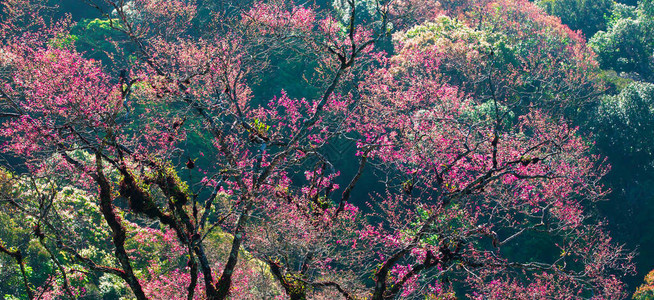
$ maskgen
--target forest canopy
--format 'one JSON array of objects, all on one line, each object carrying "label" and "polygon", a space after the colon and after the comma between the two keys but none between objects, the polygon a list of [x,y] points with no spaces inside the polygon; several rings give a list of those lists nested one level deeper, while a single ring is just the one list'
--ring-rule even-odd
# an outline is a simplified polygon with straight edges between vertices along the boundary
[{"label": "forest canopy", "polygon": [[4,0],[0,17],[0,292],[4,299],[581,299],[652,299],[653,258],[646,254],[654,245],[651,215],[654,211],[654,148],[654,3],[569,0],[352,0],[316,1],[270,0],[115,0]]}]

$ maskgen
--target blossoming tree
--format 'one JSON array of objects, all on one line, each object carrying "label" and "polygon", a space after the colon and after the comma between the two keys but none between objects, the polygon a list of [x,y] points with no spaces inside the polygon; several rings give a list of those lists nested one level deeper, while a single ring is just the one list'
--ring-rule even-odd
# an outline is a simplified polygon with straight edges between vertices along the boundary
[{"label": "blossoming tree", "polygon": [[[611,242],[599,219],[584,211],[605,193],[597,183],[607,167],[600,158],[587,154],[588,145],[565,121],[540,109],[559,97],[551,97],[531,109],[495,87],[506,79],[488,75],[475,84],[488,92],[483,97],[452,84],[441,67],[451,54],[439,44],[417,47],[406,41],[395,43],[394,56],[380,50],[394,27],[404,30],[445,13],[430,1],[373,1],[362,6],[351,0],[338,2],[348,11],[332,17],[330,10],[290,1],[225,2],[213,11],[189,1],[146,0],[89,2],[102,13],[116,51],[106,53],[107,61],[90,60],[82,49],[76,49],[70,18],[51,20],[38,0],[15,0],[5,6],[0,53],[0,90],[2,151],[12,155],[3,174],[2,213],[30,231],[19,231],[22,237],[0,242],[0,251],[18,263],[25,297],[78,297],[86,292],[84,281],[104,279],[128,288],[124,293],[138,299],[214,299],[259,297],[381,299],[431,296],[438,300],[462,293],[477,299],[589,298],[616,299],[622,296],[621,274],[631,269],[629,254]],[[300,80],[320,91],[302,99],[281,91],[271,98],[261,99],[255,90],[279,64],[280,55],[289,61],[312,62]],[[35,281],[25,269],[26,245],[36,239],[53,266],[47,280]],[[355,162],[349,176],[342,176],[327,152],[336,141],[356,143],[357,151],[347,162]],[[351,197],[368,169],[376,169],[386,188],[363,199]],[[542,238],[551,251],[526,257],[519,255],[521,243]],[[492,62],[478,67],[495,74]],[[558,86],[570,87],[566,80],[549,92],[562,93]],[[493,61],[480,54],[475,59]]]}]

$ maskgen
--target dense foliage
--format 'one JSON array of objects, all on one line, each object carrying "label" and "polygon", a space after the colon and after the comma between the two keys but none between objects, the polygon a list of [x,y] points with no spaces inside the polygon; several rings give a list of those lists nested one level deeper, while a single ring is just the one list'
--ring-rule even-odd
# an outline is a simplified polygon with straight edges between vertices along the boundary
[{"label": "dense foliage", "polygon": [[581,30],[586,37],[591,37],[597,32],[606,28],[606,18],[610,15],[614,5],[614,1],[606,0],[593,1],[583,0],[543,0],[538,2],[538,5],[542,7],[550,15],[561,17],[561,22],[567,25],[573,30]]},{"label": "dense foliage", "polygon": [[606,31],[600,31],[590,39],[590,45],[598,54],[598,60],[604,68],[612,69],[618,72],[632,73],[631,77],[637,80],[654,81],[654,36],[654,9],[651,0],[640,1],[638,7],[617,6]]},{"label": "dense foliage", "polygon": [[[631,184],[646,195],[654,164],[652,145],[654,97],[652,70],[654,66],[654,6],[650,0],[631,6],[604,1],[450,0],[377,0],[293,1],[89,0],[85,12],[70,16],[45,0],[6,0],[0,18],[0,267],[0,293],[7,299],[287,299],[621,299],[629,296],[624,277],[654,267],[647,259],[634,259],[636,244],[647,245],[646,234],[620,235],[623,246],[608,232],[629,217],[602,216],[608,204],[597,206],[598,201],[623,197]],[[640,211],[645,223],[653,196],[615,211]],[[652,275],[633,297],[648,298]]]}]

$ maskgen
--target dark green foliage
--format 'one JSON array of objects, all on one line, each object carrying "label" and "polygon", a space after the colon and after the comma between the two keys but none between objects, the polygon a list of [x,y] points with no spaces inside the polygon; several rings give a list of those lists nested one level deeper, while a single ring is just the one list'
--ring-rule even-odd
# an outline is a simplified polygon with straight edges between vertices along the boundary
[{"label": "dark green foliage", "polygon": [[567,25],[574,30],[581,30],[586,37],[590,37],[597,32],[606,28],[606,16],[610,15],[614,2],[611,0],[543,0],[538,2],[538,5],[542,7],[547,13],[561,18],[562,23]]},{"label": "dark green foliage", "polygon": [[613,164],[620,163],[614,167],[620,168],[625,163],[633,173],[637,168],[638,172],[647,173],[654,171],[654,84],[638,82],[634,82],[626,87],[618,95],[605,97],[599,107],[595,119],[595,128],[597,145],[605,153],[611,153]]},{"label": "dark green foliage", "polygon": [[[641,253],[636,261],[639,274],[650,270],[654,264],[654,258],[647,252],[654,247],[654,235],[651,229],[651,217],[654,212],[654,138],[654,84],[641,82],[632,82],[617,95],[604,97],[592,119],[591,131],[595,133],[596,146],[601,154],[607,156],[612,169],[603,180],[612,191],[609,202],[605,203],[600,207],[612,226],[612,231],[624,233],[619,236],[620,242],[639,246]],[[641,280],[640,274],[637,280]]]},{"label": "dark green foliage", "polygon": [[85,52],[92,58],[100,60],[106,65],[111,65],[110,54],[115,54],[117,50],[112,41],[119,41],[123,35],[118,31],[111,28],[109,20],[99,19],[84,19],[78,23],[71,29],[71,33],[77,38],[76,43],[78,50]]},{"label": "dark green foliage", "polygon": [[300,57],[291,53],[279,53],[271,57],[269,66],[270,78],[276,78],[276,81],[267,81],[263,82],[260,78],[251,78],[250,80],[254,83],[253,87],[253,93],[259,104],[266,105],[268,101],[274,97],[279,96],[280,91],[284,90],[290,97],[305,97],[309,99],[317,98],[320,88],[311,84],[313,78],[321,75],[317,73],[319,66],[315,61],[312,61],[313,57]]}]

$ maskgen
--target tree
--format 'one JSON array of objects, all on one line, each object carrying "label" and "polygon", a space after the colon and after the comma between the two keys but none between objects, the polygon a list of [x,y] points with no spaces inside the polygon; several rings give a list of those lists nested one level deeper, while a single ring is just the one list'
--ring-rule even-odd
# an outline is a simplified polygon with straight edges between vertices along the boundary
[{"label": "tree", "polygon": [[548,15],[533,3],[526,1],[442,1],[447,15],[419,25],[395,36],[400,42],[409,45],[403,49],[428,49],[439,54],[444,81],[459,87],[462,92],[479,99],[490,99],[493,94],[514,107],[536,106],[554,113],[564,113],[569,117],[575,117],[580,108],[595,101],[603,87],[597,76],[599,68],[594,55],[586,45],[582,36],[561,24],[557,18]]},{"label": "tree", "polygon": [[645,283],[642,284],[633,295],[633,299],[637,300],[641,300],[652,299],[653,296],[654,298],[654,272],[649,272],[645,277]]},{"label": "tree", "polygon": [[[619,276],[631,270],[630,254],[612,242],[599,220],[583,211],[606,192],[596,183],[607,168],[598,157],[587,155],[588,144],[559,116],[548,115],[553,102],[573,93],[583,98],[583,86],[569,93],[573,81],[588,82],[564,70],[536,67],[550,97],[530,109],[517,95],[542,93],[528,89],[515,94],[498,74],[520,75],[516,66],[534,66],[521,58],[505,72],[474,78],[494,68],[482,54],[475,74],[451,82],[440,62],[461,57],[438,49],[397,42],[393,56],[374,46],[393,31],[389,24],[422,20],[420,1],[374,1],[376,11],[363,18],[354,0],[345,2],[349,13],[331,17],[330,11],[286,1],[236,2],[201,15],[192,1],[137,0],[130,2],[105,1],[96,5],[113,33],[101,35],[117,50],[108,47],[101,63],[76,47],[69,19],[51,21],[40,17],[38,0],[16,0],[4,10],[0,59],[1,150],[16,157],[7,164],[7,192],[0,199],[2,218],[16,219],[18,238],[5,241],[0,251],[17,265],[23,284],[18,296],[31,299],[38,295],[75,298],[88,286],[141,299],[219,299],[277,295],[295,299],[317,298],[382,299],[428,295],[447,299],[459,292],[474,298],[620,298],[623,293]],[[271,59],[283,54],[301,60],[314,60],[312,85],[321,91],[313,98],[295,98],[282,91],[270,100],[253,97],[253,89],[267,79]],[[357,144],[353,175],[343,179],[325,151],[339,138]],[[23,268],[26,244],[36,239],[52,266],[47,280],[38,281]],[[555,252],[525,259],[505,253],[533,235],[547,238]],[[351,199],[368,167],[382,172],[386,187],[365,199]],[[506,10],[499,3],[488,4],[497,24],[516,13],[523,1]],[[466,89],[467,79],[482,78],[473,85],[484,93]],[[512,45],[531,45],[517,34]],[[574,44],[569,50],[579,52],[585,55],[583,44]],[[457,25],[456,29],[467,33],[475,30]],[[548,83],[546,74],[559,74]]]},{"label": "tree", "polygon": [[654,32],[652,32],[652,21],[654,14],[651,9],[651,1],[640,1],[638,7],[630,7],[632,12],[625,11],[625,7],[618,6],[619,10],[614,11],[613,21],[610,22],[606,31],[600,31],[591,38],[589,43],[593,49],[598,55],[598,60],[603,68],[611,69],[620,72],[630,73],[633,79],[652,82],[654,71],[654,57]]},{"label": "tree", "polygon": [[[633,82],[624,88],[617,96],[605,96],[593,117],[593,130],[596,134],[597,146],[604,153],[614,152],[612,159],[617,168],[623,168],[620,173],[631,173],[635,176],[643,176],[653,171],[652,160],[654,153],[654,149],[651,149],[652,142],[648,133],[654,131],[652,120],[654,112],[654,84],[642,82]],[[638,162],[636,166],[629,162]]]},{"label": "tree", "polygon": [[[622,251],[598,245],[608,241],[600,229],[589,224],[581,212],[585,197],[603,194],[592,178],[597,175],[590,158],[579,160],[587,147],[575,134],[575,130],[534,110],[511,119],[511,110],[506,109],[501,99],[490,99],[490,110],[484,101],[461,97],[457,89],[442,83],[439,77],[438,56],[426,51],[402,51],[383,68],[371,74],[358,126],[363,129],[362,147],[372,149],[366,156],[378,158],[383,166],[399,171],[395,177],[386,180],[405,193],[385,195],[379,206],[386,206],[384,220],[378,227],[369,227],[367,235],[379,243],[381,262],[375,278],[393,277],[393,283],[416,282],[417,273],[431,268],[442,277],[450,272],[468,280],[477,292],[470,297],[519,298],[569,297],[581,288],[572,278],[605,272],[590,266],[597,264],[587,259],[587,268],[569,273],[547,272],[568,265],[567,260],[580,261],[573,256],[589,253],[571,254],[582,249],[595,249],[594,257],[603,259]],[[560,251],[550,259],[554,264],[521,263],[502,257],[503,250],[524,242],[524,235],[533,229],[541,238],[556,232],[559,237],[554,240]],[[613,296],[615,279],[607,273],[603,276],[587,280],[604,287],[593,291],[598,295]],[[396,288],[384,290],[383,286],[374,293],[388,297],[400,291]],[[523,283],[524,276],[541,282]],[[596,244],[587,248],[578,246]]]}]

